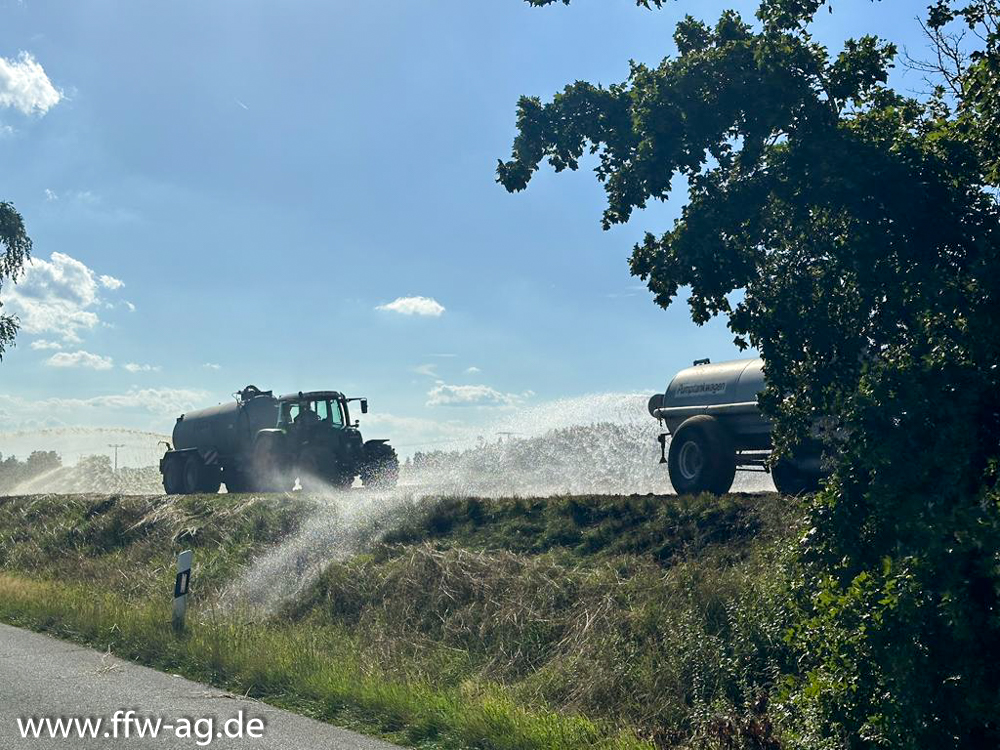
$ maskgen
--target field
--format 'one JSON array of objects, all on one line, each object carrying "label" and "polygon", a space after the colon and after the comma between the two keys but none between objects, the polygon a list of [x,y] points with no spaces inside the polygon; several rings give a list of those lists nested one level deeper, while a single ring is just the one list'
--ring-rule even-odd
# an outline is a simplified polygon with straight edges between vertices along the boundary
[{"label": "field", "polygon": [[[802,516],[794,501],[771,494],[684,497],[638,496],[577,496],[546,499],[442,497],[417,501],[352,492],[336,498],[236,495],[184,497],[97,495],[0,497],[0,619],[106,649],[146,664],[208,682],[316,717],[421,748],[776,747],[766,703],[777,677],[787,672],[785,564]],[[195,551],[191,608],[186,632],[175,635],[169,627],[174,555],[183,548]]]}]

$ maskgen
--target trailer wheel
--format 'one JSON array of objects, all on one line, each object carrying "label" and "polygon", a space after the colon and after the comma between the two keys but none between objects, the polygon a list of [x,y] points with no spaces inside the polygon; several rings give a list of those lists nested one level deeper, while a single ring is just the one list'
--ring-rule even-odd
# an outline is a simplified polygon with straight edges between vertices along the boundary
[{"label": "trailer wheel", "polygon": [[183,461],[177,459],[171,456],[165,460],[162,481],[164,492],[168,495],[183,494]]},{"label": "trailer wheel", "polygon": [[680,494],[706,492],[721,494],[728,492],[732,486],[736,469],[736,452],[731,439],[725,429],[715,418],[705,415],[697,415],[683,422],[671,439],[668,460],[669,477],[675,490]]},{"label": "trailer wheel", "polygon": [[780,494],[794,496],[817,492],[820,487],[820,476],[811,473],[803,472],[793,461],[783,458],[778,460],[771,469],[771,477],[776,489]]},{"label": "trailer wheel", "polygon": [[181,479],[181,490],[183,494],[196,494],[203,490],[204,479],[203,474],[204,464],[201,458],[195,453],[191,453],[183,463],[183,471]]}]

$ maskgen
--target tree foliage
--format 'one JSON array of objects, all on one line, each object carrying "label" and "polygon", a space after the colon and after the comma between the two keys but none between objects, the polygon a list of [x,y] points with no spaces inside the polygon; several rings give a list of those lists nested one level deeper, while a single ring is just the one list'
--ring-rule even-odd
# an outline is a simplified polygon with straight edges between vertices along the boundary
[{"label": "tree foliage", "polygon": [[[0,202],[0,256],[0,292],[5,282],[15,283],[23,269],[24,263],[30,259],[31,241],[26,232],[22,217],[9,202]],[[16,316],[4,314],[2,310],[2,301],[0,301],[0,360],[8,347],[12,345],[18,328]]]},{"label": "tree foliage", "polygon": [[929,30],[963,23],[978,35],[980,46],[957,76],[950,103],[942,90],[924,100],[902,95],[886,85],[896,47],[872,36],[848,41],[836,55],[814,41],[808,29],[821,0],[764,0],[752,25],[730,10],[711,26],[687,16],[675,29],[676,54],[655,67],[632,63],[627,81],[605,87],[576,81],[546,103],[532,96],[520,99],[512,157],[498,166],[498,181],[510,191],[523,190],[544,160],[557,171],[576,168],[589,152],[608,197],[602,226],[623,223],[651,200],[668,199],[675,175],[686,177],[689,192],[679,220],[666,233],[650,233],[633,249],[630,266],[665,308],[687,287],[692,317],[697,323],[725,314],[738,344],[760,349],[769,385],[760,402],[774,420],[776,447],[785,452],[818,428],[835,463],[835,475],[812,504],[813,529],[803,542],[798,625],[789,636],[800,650],[802,673],[790,676],[778,703],[797,745],[816,747],[1000,746],[1000,678],[992,665],[1000,655],[1000,497],[995,483],[1000,460],[1000,216],[998,209],[998,66],[995,0],[934,4],[926,18]]},{"label": "tree foliage", "polygon": [[18,460],[16,456],[0,457],[0,494],[6,494],[15,489],[18,485],[59,468],[62,464],[60,455],[53,451],[33,451],[25,461]]}]

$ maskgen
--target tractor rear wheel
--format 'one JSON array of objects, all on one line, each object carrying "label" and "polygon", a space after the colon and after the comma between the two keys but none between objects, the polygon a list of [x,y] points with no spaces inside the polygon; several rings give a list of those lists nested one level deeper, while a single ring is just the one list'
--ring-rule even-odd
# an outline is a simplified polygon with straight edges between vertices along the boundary
[{"label": "tractor rear wheel", "polygon": [[298,481],[303,492],[322,492],[332,489],[339,489],[349,487],[353,480],[353,476],[348,477],[336,466],[331,464],[331,458],[329,452],[316,447],[307,447],[300,456],[297,465]]},{"label": "tractor rear wheel", "polygon": [[731,490],[736,470],[736,452],[731,439],[725,428],[713,416],[697,415],[683,422],[671,439],[668,458],[668,469],[671,482],[677,494],[708,492],[723,494]]},{"label": "tractor rear wheel", "polygon": [[284,454],[278,442],[271,439],[264,439],[257,442],[254,448],[253,472],[254,476],[253,485],[256,492],[282,492],[290,490],[293,484],[285,465]]}]

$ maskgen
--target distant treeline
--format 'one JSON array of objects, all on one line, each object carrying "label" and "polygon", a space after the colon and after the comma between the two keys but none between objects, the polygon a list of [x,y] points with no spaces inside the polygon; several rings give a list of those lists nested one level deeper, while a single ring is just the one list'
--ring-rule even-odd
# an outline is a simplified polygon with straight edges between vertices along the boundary
[{"label": "distant treeline", "polygon": [[0,453],[0,494],[6,493],[24,482],[61,467],[63,462],[61,458],[55,451],[33,451],[24,462],[14,456],[4,457]]},{"label": "distant treeline", "polygon": [[35,451],[23,462],[14,457],[4,459],[0,455],[0,495],[47,493],[98,493],[157,494],[161,493],[160,476],[157,466],[137,467],[121,467],[115,472],[110,456],[102,454],[83,456],[73,466],[63,466],[60,456],[55,452]]}]

